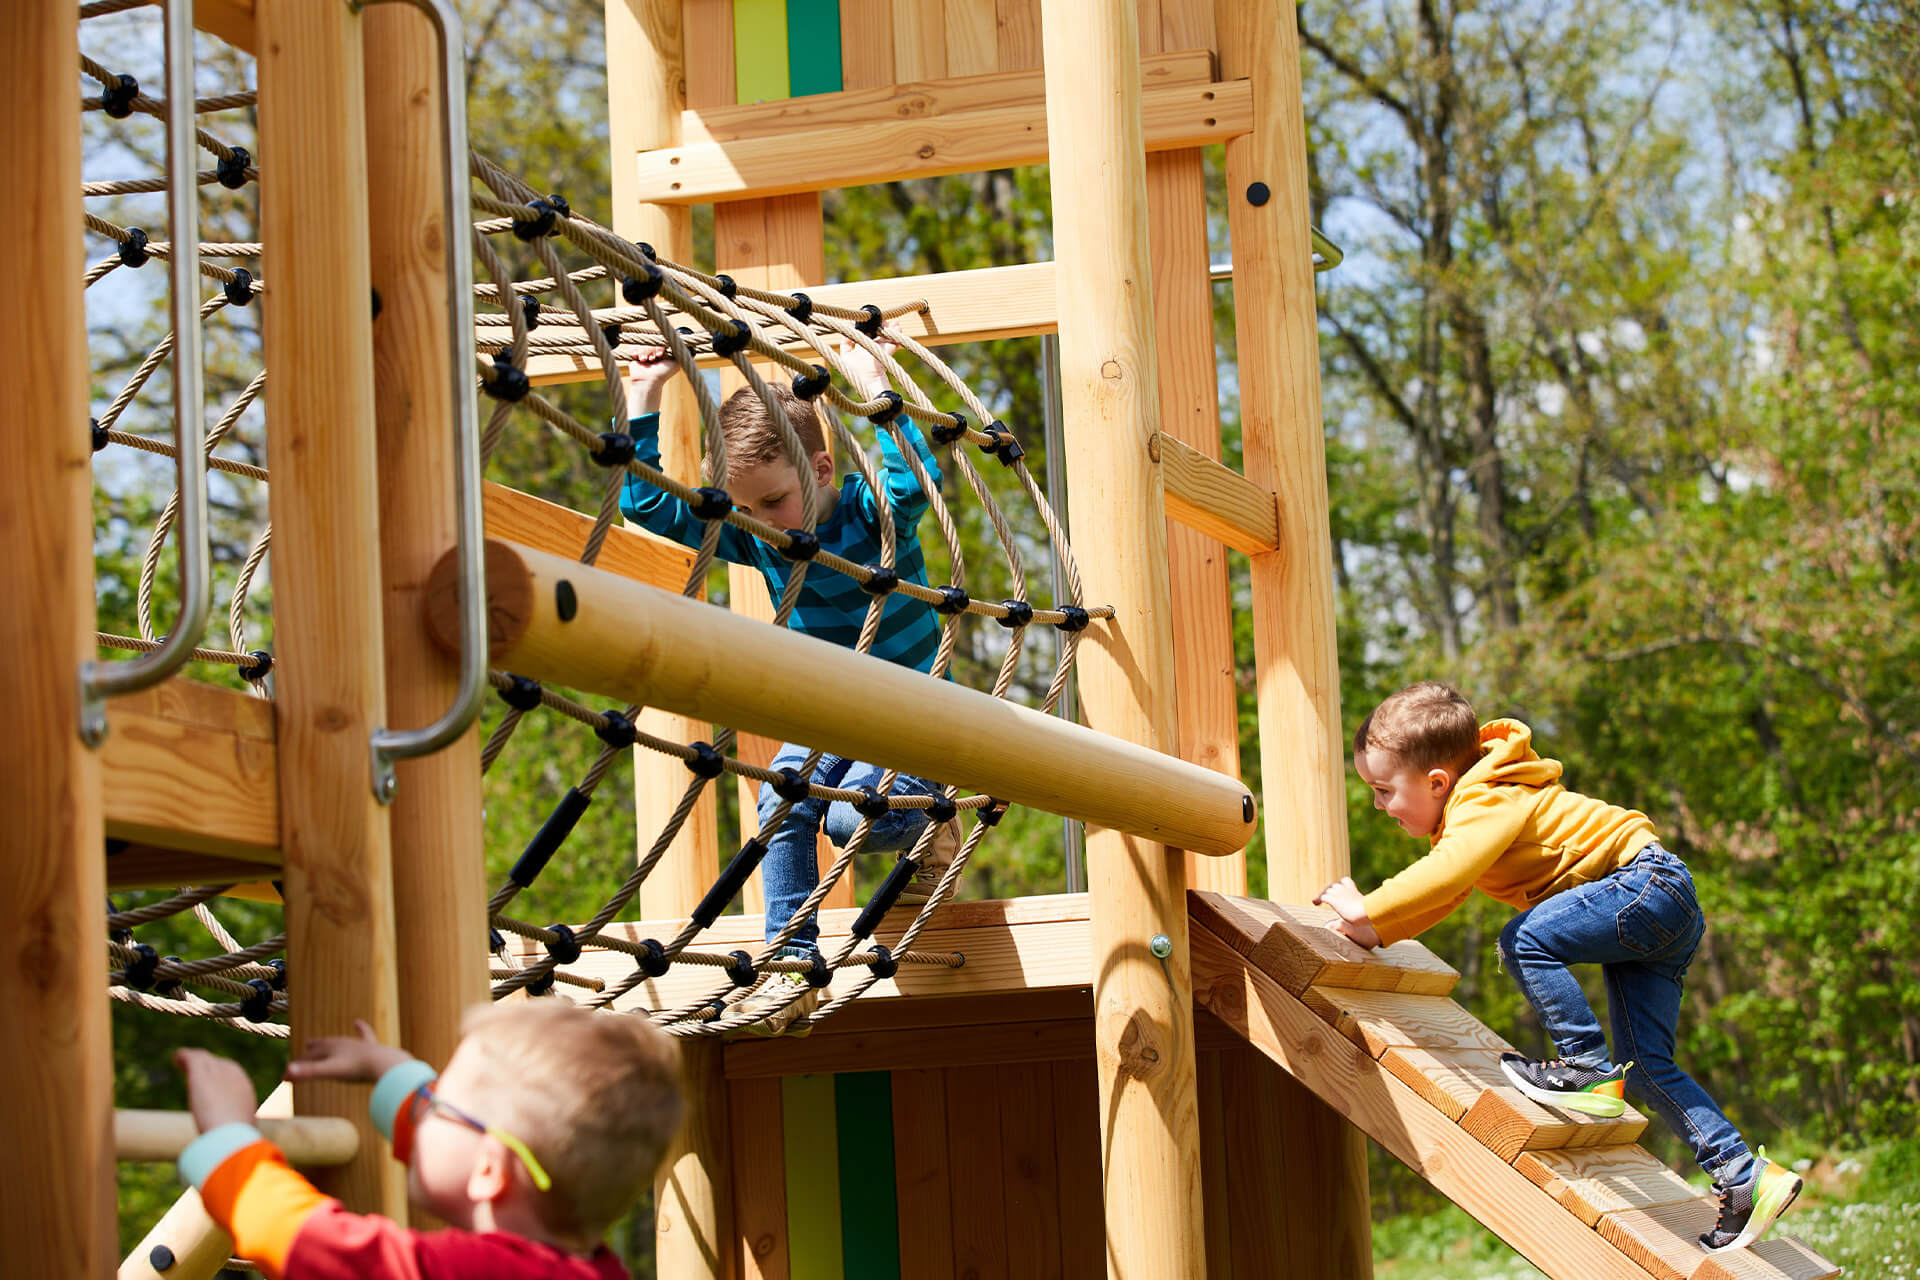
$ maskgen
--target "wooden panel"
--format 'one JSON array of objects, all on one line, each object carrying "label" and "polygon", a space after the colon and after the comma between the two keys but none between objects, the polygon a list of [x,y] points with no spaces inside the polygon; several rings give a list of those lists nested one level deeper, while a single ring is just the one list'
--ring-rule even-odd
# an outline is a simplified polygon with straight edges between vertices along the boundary
[{"label": "wooden panel", "polygon": [[996,0],[945,0],[944,16],[947,66],[945,74],[949,76],[967,76],[991,73],[998,67]]},{"label": "wooden panel", "polygon": [[946,78],[944,0],[896,0],[893,24],[895,74],[900,81]]},{"label": "wooden panel", "polygon": [[[1230,1246],[1231,1239],[1230,1172],[1227,1150],[1238,1114],[1230,1122],[1225,1093],[1224,1068],[1225,1053],[1220,1049],[1207,1049],[1205,1034],[1198,1025],[1203,1021],[1219,1028],[1218,1019],[1196,1009],[1196,1034],[1200,1049],[1196,1057],[1196,1092],[1200,1118],[1205,1251],[1208,1280],[1231,1280],[1235,1274]],[[1236,1038],[1233,1047],[1244,1047]]]},{"label": "wooden panel", "polygon": [[280,864],[279,782],[273,704],[246,693],[175,678],[151,689],[108,700],[109,734],[98,755],[105,769],[105,831],[108,838],[276,866]]},{"label": "wooden panel", "polygon": [[[1005,1197],[1007,1276],[1055,1280],[1061,1268],[1060,1198],[1055,1141],[1055,1107],[1051,1071],[1002,1064],[987,1077],[1002,1102],[1000,1133],[1003,1157],[1002,1183]],[[1074,1023],[1086,1058],[1092,1056],[1087,1023]]]},{"label": "wooden panel", "polygon": [[[1042,62],[1040,15],[1038,0],[996,0],[996,45],[999,71],[1009,72],[1041,68]],[[1148,72],[1143,59],[1143,82]]]},{"label": "wooden panel", "polygon": [[1232,1228],[1228,1248],[1232,1275],[1246,1277],[1269,1274],[1273,1259],[1290,1258],[1289,1216],[1273,1196],[1286,1186],[1285,1167],[1288,1155],[1275,1140],[1283,1128],[1282,1098],[1270,1085],[1267,1063],[1245,1045],[1222,1053],[1222,1087],[1231,1101],[1231,1121],[1225,1135],[1228,1182],[1225,1191]]},{"label": "wooden panel", "polygon": [[902,1031],[876,1030],[834,1035],[814,1034],[798,1040],[770,1039],[763,1043],[741,1040],[728,1044],[725,1067],[730,1077],[780,1076],[798,1072],[917,1069],[938,1066],[987,1066],[1010,1063],[1030,1063],[1091,1056],[1092,1048],[1087,1020],[1021,1022],[1004,1027],[921,1028]]},{"label": "wooden panel", "polygon": [[784,1150],[784,1129],[781,1102],[781,1083],[777,1080],[749,1080],[727,1085],[730,1102],[729,1131],[733,1176],[734,1214],[739,1252],[738,1267],[742,1280],[788,1280],[790,1272],[787,1240],[785,1163],[773,1154]]},{"label": "wooden panel", "polygon": [[1160,46],[1167,49],[1211,49],[1215,47],[1216,35],[1212,0],[1160,0]]},{"label": "wooden panel", "polygon": [[1515,1167],[1591,1227],[1605,1214],[1695,1199],[1700,1192],[1651,1154],[1637,1145],[1612,1145],[1583,1150],[1522,1152],[1514,1161]]},{"label": "wooden panel", "polygon": [[792,1075],[780,1080],[786,1184],[789,1266],[793,1280],[835,1280],[845,1274],[841,1229],[840,1185],[835,1090],[831,1075]]},{"label": "wooden panel", "polygon": [[734,65],[733,0],[684,0],[682,11],[685,58],[686,99],[689,108],[700,109],[734,105],[736,101]]},{"label": "wooden panel", "polygon": [[951,1188],[948,1169],[947,1086],[948,1074],[943,1068],[894,1072],[893,1106],[895,1186],[901,1223],[900,1260],[902,1280],[953,1280]]},{"label": "wooden panel", "polygon": [[884,87],[894,83],[892,0],[841,0],[841,14],[843,91],[848,92]]},{"label": "wooden panel", "polygon": [[1197,921],[1210,929],[1296,996],[1313,985],[1445,996],[1457,984],[1458,974],[1423,945],[1412,940],[1376,950],[1365,949],[1324,927],[1329,913],[1323,909],[1291,906],[1255,899],[1190,893],[1189,908]]},{"label": "wooden panel", "polygon": [[1513,1050],[1511,1045],[1452,1001],[1432,996],[1312,987],[1302,994],[1301,1001],[1376,1058],[1389,1047],[1410,1046],[1432,1049],[1479,1049],[1499,1053]]},{"label": "wooden panel", "polygon": [[1793,1237],[1773,1237],[1759,1242],[1745,1250],[1709,1256],[1692,1275],[1691,1280],[1824,1280],[1842,1274],[1842,1269],[1823,1258],[1803,1242]]},{"label": "wooden panel", "polygon": [[1003,1102],[997,1070],[989,1069],[950,1069],[946,1072],[947,1156],[950,1167],[950,1194],[954,1272],[958,1278],[1006,1276],[1008,1269],[1001,1114]]},{"label": "wooden panel", "polygon": [[1277,544],[1277,513],[1274,494],[1175,438],[1157,434],[1149,444],[1150,455],[1161,464],[1166,488],[1168,515],[1193,530],[1250,555],[1274,550]]},{"label": "wooden panel", "polygon": [[1051,1070],[1055,1107],[1055,1161],[1059,1184],[1062,1275],[1070,1280],[1090,1280],[1107,1275],[1100,1150],[1098,1077],[1091,1062],[1065,1061],[1053,1063]]},{"label": "wooden panel", "polygon": [[1712,1198],[1703,1195],[1688,1201],[1608,1215],[1601,1220],[1598,1233],[1659,1280],[1687,1280],[1707,1256],[1698,1241],[1699,1235],[1713,1226],[1717,1214]]},{"label": "wooden panel", "polygon": [[1136,20],[1140,53],[1146,54],[1158,51],[1162,48],[1160,14],[1161,0],[1136,0]]},{"label": "wooden panel", "polygon": [[[563,556],[578,558],[594,525],[590,516],[489,481],[485,487],[485,528],[489,537],[500,538]],[[594,565],[599,568],[676,593],[684,588],[694,560],[693,550],[650,533],[617,525],[610,529]]]},{"label": "wooden panel", "polygon": [[146,845],[134,845],[109,854],[107,861],[107,888],[112,891],[146,888],[168,888],[189,885],[214,884],[241,884],[256,880],[270,867],[277,868],[277,863],[239,860]]},{"label": "wooden panel", "polygon": [[[642,153],[637,158],[641,188],[658,201],[681,204],[736,200],[1038,163],[1048,158],[1047,120],[1030,106],[1013,106],[913,120],[869,123],[721,144],[692,144]],[[1140,95],[1147,151],[1200,147],[1244,133],[1251,127],[1251,96],[1244,80],[1206,85],[1179,85],[1145,91]],[[809,156],[806,165],[793,162],[796,153]]]}]

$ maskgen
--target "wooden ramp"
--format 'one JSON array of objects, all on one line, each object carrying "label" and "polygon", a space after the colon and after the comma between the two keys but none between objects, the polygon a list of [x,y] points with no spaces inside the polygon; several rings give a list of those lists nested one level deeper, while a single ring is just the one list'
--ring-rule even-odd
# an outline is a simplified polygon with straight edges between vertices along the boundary
[{"label": "wooden ramp", "polygon": [[1630,1107],[1619,1119],[1601,1119],[1536,1104],[1508,1086],[1496,1063],[1510,1045],[1448,997],[1459,975],[1420,943],[1407,941],[1371,953],[1324,928],[1325,911],[1194,891],[1190,896],[1194,999],[1555,1280],[1819,1280],[1840,1270],[1791,1236],[1773,1235],[1747,1250],[1709,1257],[1696,1239],[1714,1220],[1713,1201],[1636,1144],[1648,1120]]}]

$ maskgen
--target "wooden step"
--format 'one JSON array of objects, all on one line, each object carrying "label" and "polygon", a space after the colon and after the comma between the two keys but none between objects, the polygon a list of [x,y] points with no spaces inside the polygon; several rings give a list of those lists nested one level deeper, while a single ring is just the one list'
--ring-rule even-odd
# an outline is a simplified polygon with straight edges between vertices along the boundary
[{"label": "wooden step", "polygon": [[1407,1082],[1502,1158],[1513,1162],[1522,1152],[1607,1147],[1634,1142],[1647,1127],[1646,1117],[1629,1106],[1618,1117],[1604,1118],[1537,1103],[1514,1090],[1498,1066],[1498,1054],[1477,1049],[1437,1049],[1394,1045],[1381,1054],[1382,1065]]},{"label": "wooden step", "polygon": [[1749,1249],[1709,1256],[1692,1274],[1691,1280],[1828,1280],[1841,1274],[1843,1269],[1829,1262],[1797,1238],[1777,1236],[1760,1241]]},{"label": "wooden step", "polygon": [[1397,992],[1442,996],[1453,990],[1460,975],[1421,943],[1409,941],[1370,951],[1331,931],[1324,924],[1331,914],[1324,909],[1283,904],[1194,890],[1188,894],[1191,916],[1245,955],[1248,960],[1296,996],[1313,986]]},{"label": "wooden step", "polygon": [[1594,1227],[1607,1214],[1682,1202],[1698,1197],[1699,1191],[1638,1145],[1611,1145],[1582,1150],[1526,1151],[1515,1160],[1515,1167],[1589,1225]]}]

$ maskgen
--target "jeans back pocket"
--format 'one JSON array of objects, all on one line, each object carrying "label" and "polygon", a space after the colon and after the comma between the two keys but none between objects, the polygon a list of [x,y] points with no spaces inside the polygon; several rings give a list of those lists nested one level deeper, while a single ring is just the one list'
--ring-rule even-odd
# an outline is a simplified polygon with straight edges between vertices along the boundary
[{"label": "jeans back pocket", "polygon": [[1683,864],[1672,858],[1654,858],[1646,868],[1644,885],[1634,900],[1621,910],[1617,918],[1618,936],[1622,946],[1645,957],[1663,956],[1684,946],[1689,955],[1702,934],[1700,912],[1691,878]]}]

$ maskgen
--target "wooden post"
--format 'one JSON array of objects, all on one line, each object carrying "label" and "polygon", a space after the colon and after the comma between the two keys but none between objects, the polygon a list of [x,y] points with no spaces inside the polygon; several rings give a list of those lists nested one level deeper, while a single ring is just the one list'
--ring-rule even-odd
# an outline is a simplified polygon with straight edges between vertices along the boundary
[{"label": "wooden post", "polygon": [[[608,0],[605,5],[614,229],[627,238],[652,244],[660,255],[688,264],[693,256],[690,209],[642,201],[633,158],[639,150],[678,145],[687,84],[680,0]],[[734,1274],[732,1181],[721,1045],[707,1040],[686,1040],[681,1047],[686,1116],[657,1173],[655,1183],[656,1268],[659,1274],[708,1280],[728,1280]],[[673,917],[688,915],[718,875],[716,792],[709,786],[690,813],[669,850],[639,891],[643,915]],[[635,796],[641,857],[682,797],[691,775],[678,760],[639,747],[635,748]],[[659,421],[663,468],[684,483],[699,484],[700,421],[689,385],[678,379],[669,385]],[[649,707],[639,722],[646,732],[682,742],[708,739],[714,730],[705,722]]]},{"label": "wooden post", "polygon": [[[370,229],[372,282],[383,303],[374,332],[387,727],[412,728],[432,723],[453,700],[458,684],[457,659],[441,653],[425,636],[423,594],[433,562],[455,536],[453,421],[445,236],[467,234],[467,226],[445,227],[439,43],[426,16],[404,5],[376,5],[365,11],[368,181],[382,195]],[[400,1029],[404,1046],[427,1061],[444,1066],[458,1043],[463,1012],[488,1000],[487,919],[478,734],[472,730],[439,753],[397,763],[397,792],[391,808],[394,912],[406,924],[395,936],[399,972],[405,974]]]},{"label": "wooden post", "polygon": [[33,1165],[10,1179],[0,1202],[0,1232],[11,1269],[26,1275],[105,1275],[117,1258],[112,1151],[112,1054],[106,994],[102,769],[79,735],[79,669],[95,653],[90,454],[84,439],[88,407],[83,261],[77,19],[71,7],[16,3],[0,15],[0,107],[10,124],[0,142],[0,166],[17,176],[21,242],[33,248],[16,257],[18,295],[33,302],[0,313],[0,341],[15,369],[16,391],[0,432],[10,491],[0,510],[0,642],[22,672],[12,685],[8,732],[0,736],[0,803],[9,818],[0,831],[0,934],[7,942],[0,974],[0,1024],[17,1047],[0,1100],[0,1134]]},{"label": "wooden post", "polygon": [[[292,157],[262,189],[266,356],[274,378],[267,431],[273,519],[279,772],[294,1040],[352,1032],[354,1018],[365,1019],[386,1042],[399,1039],[389,818],[372,793],[370,734],[388,716],[383,676],[364,93],[359,18],[348,6],[317,0],[259,0],[259,129],[262,157]],[[355,1162],[318,1182],[353,1208],[405,1220],[404,1169],[389,1157],[366,1119],[367,1088],[313,1081],[294,1090],[300,1115],[345,1115],[363,1128]]]},{"label": "wooden post", "polygon": [[[1251,558],[1263,782],[1267,811],[1286,819],[1266,823],[1269,894],[1280,901],[1304,902],[1350,869],[1343,780],[1346,757],[1340,711],[1329,511],[1325,468],[1300,62],[1294,5],[1288,0],[1215,0],[1222,77],[1251,79],[1255,128],[1226,145],[1227,190],[1232,245],[1245,475],[1278,495],[1278,549]],[[1372,1272],[1364,1138],[1300,1087],[1293,1102],[1303,1113],[1296,1129],[1318,1135],[1289,1152],[1285,1186],[1274,1207],[1300,1225],[1287,1236],[1318,1252],[1294,1260],[1302,1274],[1363,1278]],[[1249,190],[1262,183],[1269,198],[1256,205]]]},{"label": "wooden post", "polygon": [[[1161,750],[1178,749],[1177,725],[1166,691],[1175,687],[1163,491],[1146,447],[1159,412],[1135,7],[1095,0],[1047,0],[1041,7],[1053,189],[1062,384],[1072,529],[1088,598],[1116,606],[1116,619],[1088,630],[1079,665],[1081,703],[1090,727]],[[1093,910],[1096,1057],[1100,1078],[1108,1272],[1111,1277],[1200,1277],[1205,1273],[1195,1060],[1184,853],[1158,843],[1089,829],[1088,861]]]}]

